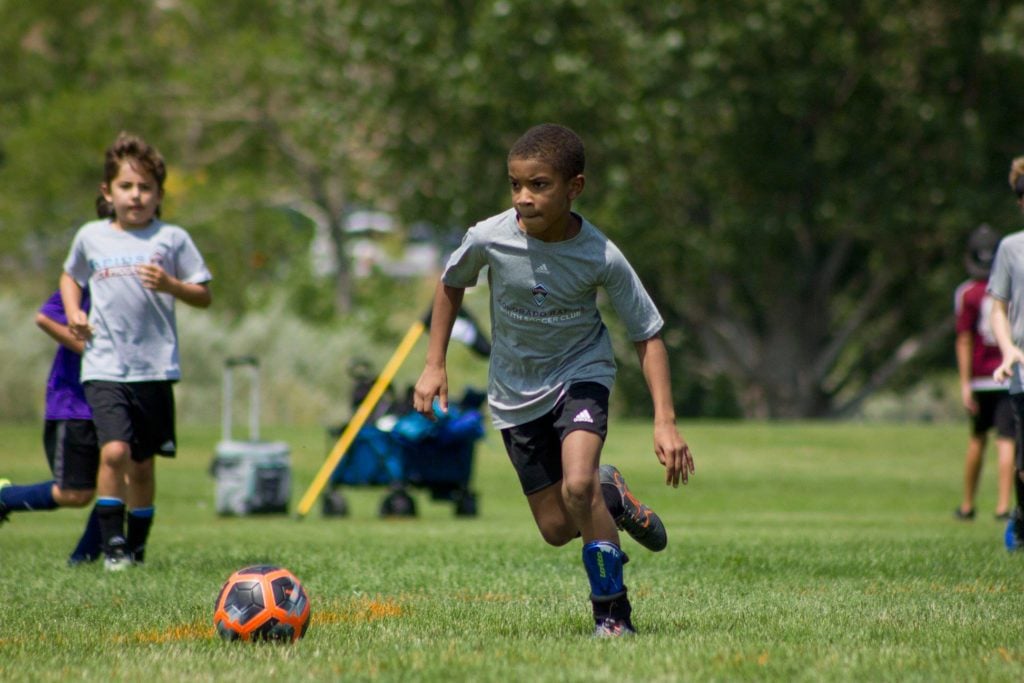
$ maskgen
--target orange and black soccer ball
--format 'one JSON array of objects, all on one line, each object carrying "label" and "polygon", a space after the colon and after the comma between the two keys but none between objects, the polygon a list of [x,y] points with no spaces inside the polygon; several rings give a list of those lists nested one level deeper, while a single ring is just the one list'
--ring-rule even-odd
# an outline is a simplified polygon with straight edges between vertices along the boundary
[{"label": "orange and black soccer ball", "polygon": [[310,605],[308,597],[298,578],[287,569],[268,565],[258,565],[240,569],[229,576],[221,589],[215,604],[214,623],[218,634],[226,640],[293,642],[303,637],[309,625]]}]

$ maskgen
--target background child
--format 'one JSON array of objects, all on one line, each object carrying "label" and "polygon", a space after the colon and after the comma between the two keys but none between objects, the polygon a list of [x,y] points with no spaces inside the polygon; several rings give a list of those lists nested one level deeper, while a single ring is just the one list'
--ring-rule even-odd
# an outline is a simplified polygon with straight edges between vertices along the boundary
[{"label": "background child", "polygon": [[663,549],[668,539],[660,519],[630,493],[617,469],[599,462],[607,430],[608,399],[616,372],[610,337],[597,309],[597,290],[604,288],[635,344],[654,405],[654,448],[671,486],[686,483],[694,465],[688,447],[676,429],[666,349],[659,335],[663,320],[624,255],[595,227],[570,209],[583,190],[585,157],[582,141],[570,129],[550,123],[531,128],[512,146],[507,162],[514,208],[472,226],[448,262],[436,292],[426,364],[414,390],[414,408],[431,416],[435,398],[441,411],[447,411],[448,391],[445,358],[453,322],[467,287],[474,285],[483,266],[489,266],[492,334],[488,397],[493,421],[499,430],[543,539],[556,547],[582,536],[583,564],[589,578],[596,636],[617,636],[635,633],[622,568],[627,559],[620,546],[617,525],[651,550]]},{"label": "background child", "polygon": [[1006,521],[1009,517],[1011,490],[1013,481],[1015,429],[1012,406],[1009,397],[1007,382],[998,382],[991,376],[1002,358],[991,327],[992,299],[986,292],[989,275],[1000,237],[990,226],[982,224],[969,237],[965,265],[970,278],[957,287],[954,298],[956,333],[955,346],[962,402],[971,419],[971,429],[965,458],[963,500],[954,513],[957,519],[968,521],[975,518],[975,498],[989,431],[995,428],[998,459],[998,496],[995,512],[996,519]]},{"label": "background child", "polygon": [[[154,455],[175,456],[176,444],[173,385],[180,377],[175,300],[205,309],[211,302],[209,270],[185,229],[158,220],[167,168],[159,152],[138,137],[123,132],[106,152],[103,181],[96,208],[103,219],[84,224],[76,234],[61,275],[60,288],[71,332],[86,342],[82,365],[82,380],[93,415],[101,450],[97,487],[97,509],[107,570],[117,570],[144,560],[144,550],[154,516],[155,478]],[[93,306],[88,316],[81,307],[82,290],[89,286]]]},{"label": "background child", "polygon": [[[59,292],[55,292],[41,307],[35,318],[37,326],[59,343],[48,379],[45,399],[44,448],[54,479],[29,485],[13,485],[7,480],[0,480],[0,523],[12,512],[53,510],[59,507],[85,507],[95,495],[99,450],[90,411],[80,380],[81,353],[85,344],[73,336],[68,328]],[[100,535],[95,507],[87,520],[85,531],[68,560],[70,565],[94,561],[99,555]],[[81,308],[87,311],[89,307],[88,291],[84,291]]]},{"label": "background child", "polygon": [[[1007,525],[1004,540],[1007,550],[1014,551],[1024,547],[1024,454],[1024,384],[1021,365],[1024,359],[1024,310],[1024,232],[1016,232],[1002,239],[998,248],[989,281],[988,290],[995,302],[992,313],[992,328],[1002,354],[1002,360],[993,377],[998,381],[1010,380],[1009,391],[1017,426],[1016,437],[1015,478],[1016,506]],[[1017,157],[1011,164],[1009,183],[1017,197],[1018,206],[1024,212],[1024,157]]]}]

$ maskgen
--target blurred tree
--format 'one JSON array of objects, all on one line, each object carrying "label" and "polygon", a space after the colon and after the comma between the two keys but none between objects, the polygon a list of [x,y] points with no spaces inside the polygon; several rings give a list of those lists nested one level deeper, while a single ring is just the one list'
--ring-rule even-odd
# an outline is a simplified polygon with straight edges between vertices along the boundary
[{"label": "blurred tree", "polygon": [[564,1],[541,5],[500,2],[436,3],[434,12],[466,26],[459,42],[439,30],[430,53],[444,61],[413,60],[406,67],[425,70],[407,80],[431,86],[417,89],[415,125],[390,150],[416,184],[406,196],[419,215],[436,211],[471,220],[492,209],[504,152],[512,138],[532,123],[554,119],[578,129],[590,146],[589,185],[579,207],[621,243],[662,305],[681,365],[719,391],[721,375],[730,378],[746,415],[789,417],[847,414],[876,389],[910,377],[939,348],[950,348],[950,292],[960,278],[965,236],[982,220],[1011,227],[1015,218],[1004,180],[1008,160],[1016,151],[1015,117],[1022,108],[1024,10],[1009,2],[966,5],[948,2],[857,3],[742,1],[726,5],[687,1],[657,3]]},{"label": "blurred tree", "polygon": [[694,0],[551,0],[543,4],[498,0],[162,0],[148,3],[43,0],[0,5],[0,269],[10,273],[57,267],[73,227],[89,216],[88,192],[98,181],[99,156],[117,128],[135,128],[152,138],[173,165],[167,210],[193,231],[213,262],[223,295],[242,308],[261,304],[268,290],[287,282],[318,296],[298,263],[313,245],[334,264],[333,309],[349,311],[354,294],[345,253],[344,217],[362,204],[459,230],[508,204],[503,157],[514,138],[532,124],[551,119],[574,127],[588,143],[588,185],[578,208],[619,242],[653,292],[666,317],[677,374],[704,387],[679,393],[728,405],[726,377],[746,415],[785,417],[845,414],[881,386],[908,380],[924,361],[949,357],[951,288],[959,281],[965,236],[982,220],[1008,231],[1019,221],[1005,189],[1006,166],[1018,149],[1015,118],[1024,104],[1024,8],[1010,2],[758,0],[711,4]]}]

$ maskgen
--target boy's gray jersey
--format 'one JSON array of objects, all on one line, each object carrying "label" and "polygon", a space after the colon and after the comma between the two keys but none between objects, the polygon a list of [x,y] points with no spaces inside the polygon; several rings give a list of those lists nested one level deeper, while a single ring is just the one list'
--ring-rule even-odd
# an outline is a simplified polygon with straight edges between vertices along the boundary
[{"label": "boy's gray jersey", "polygon": [[549,243],[527,236],[518,226],[514,208],[472,226],[464,236],[461,246],[450,256],[441,280],[448,286],[463,288],[475,285],[481,270],[488,265],[493,349],[490,358],[488,398],[494,424],[501,429],[529,422],[550,411],[569,382],[590,381],[612,388],[616,370],[610,337],[597,308],[597,290],[604,287],[632,342],[653,338],[664,323],[648,293],[619,249],[585,218],[580,233],[569,240]]},{"label": "boy's gray jersey", "polygon": [[[1024,348],[1024,232],[1017,232],[1002,239],[999,244],[988,283],[987,290],[990,295],[1008,303],[1008,313],[1013,343],[1020,348]],[[1010,393],[1024,393],[1024,383],[1021,376],[1022,369],[1019,365],[1011,375]]]},{"label": "boy's gray jersey", "polygon": [[89,318],[94,338],[86,345],[82,363],[81,381],[96,380],[131,382],[181,379],[174,295],[144,288],[134,269],[140,264],[157,263],[169,274],[186,283],[203,283],[213,279],[202,257],[187,232],[180,227],[155,220],[143,229],[119,230],[107,219],[84,224],[76,234],[63,268],[81,287],[90,287],[91,303]]}]

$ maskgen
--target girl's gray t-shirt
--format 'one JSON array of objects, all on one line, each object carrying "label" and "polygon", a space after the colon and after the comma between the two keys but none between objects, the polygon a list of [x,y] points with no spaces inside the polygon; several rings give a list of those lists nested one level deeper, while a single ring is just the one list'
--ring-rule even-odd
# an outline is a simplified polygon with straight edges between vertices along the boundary
[{"label": "girl's gray t-shirt", "polygon": [[490,359],[488,396],[493,422],[500,429],[526,423],[549,412],[570,382],[591,381],[612,388],[616,370],[611,341],[598,309],[598,290],[603,288],[633,342],[649,339],[659,332],[664,322],[636,273],[614,243],[582,217],[582,228],[574,238],[559,242],[546,242],[530,237],[519,228],[514,208],[471,226],[458,249],[450,256],[441,280],[445,285],[461,288],[474,286],[483,267],[488,267],[493,348]]},{"label": "girl's gray t-shirt", "polygon": [[83,225],[76,234],[63,268],[81,287],[89,287],[91,296],[90,324],[93,328],[93,338],[86,345],[82,360],[81,381],[97,380],[123,382],[178,380],[181,375],[175,312],[175,299],[173,295],[144,288],[136,273],[137,265],[156,262],[169,274],[186,283],[204,283],[213,279],[203,259],[188,233],[180,227],[155,220],[145,228],[130,230],[117,229],[109,220],[97,220]]},{"label": "girl's gray t-shirt", "polygon": [[[988,282],[987,290],[990,295],[1008,303],[1008,313],[1013,343],[1020,348],[1024,348],[1024,232],[1017,232],[1002,239],[999,244]],[[1018,364],[1011,376],[1010,393],[1024,393],[1024,382],[1021,375],[1022,369]]]}]

